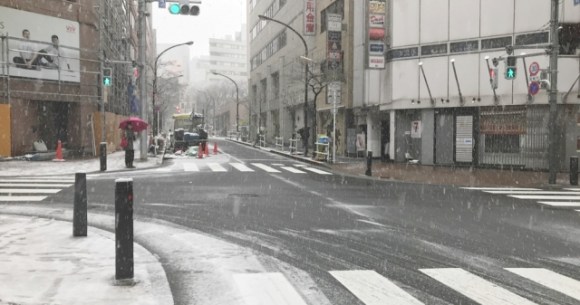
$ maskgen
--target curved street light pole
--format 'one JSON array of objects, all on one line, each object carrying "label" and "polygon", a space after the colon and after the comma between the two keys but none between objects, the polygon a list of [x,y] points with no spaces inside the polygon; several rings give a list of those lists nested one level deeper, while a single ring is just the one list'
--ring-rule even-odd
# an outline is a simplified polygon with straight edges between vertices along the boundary
[{"label": "curved street light pole", "polygon": [[[304,133],[305,138],[303,139],[304,147],[304,156],[307,156],[308,152],[308,140],[309,136],[308,123],[308,79],[309,67],[307,63],[305,64],[304,83],[305,81],[304,88],[304,114],[303,112],[304,120]],[[308,47],[305,40],[301,34],[289,25],[285,23],[280,21],[263,15],[258,15],[259,19],[264,20],[268,20],[282,25],[294,32],[301,40],[304,46],[305,52],[305,57],[308,58]]]},{"label": "curved street light pole", "polygon": [[223,74],[216,72],[212,71],[212,74],[222,76],[226,78],[232,82],[235,85],[236,89],[236,132],[239,133],[239,89],[237,83],[231,78]]},{"label": "curved street light pole", "polygon": [[156,100],[157,88],[157,79],[158,61],[161,56],[165,53],[171,49],[181,46],[186,45],[192,45],[194,41],[188,41],[188,42],[177,44],[170,47],[164,50],[156,57],[154,65],[153,90],[152,100],[153,112],[153,120],[154,118],[153,126],[154,130],[153,131],[153,137],[154,135],[155,137],[158,132],[157,127],[157,117],[155,114],[156,110],[155,109]]}]

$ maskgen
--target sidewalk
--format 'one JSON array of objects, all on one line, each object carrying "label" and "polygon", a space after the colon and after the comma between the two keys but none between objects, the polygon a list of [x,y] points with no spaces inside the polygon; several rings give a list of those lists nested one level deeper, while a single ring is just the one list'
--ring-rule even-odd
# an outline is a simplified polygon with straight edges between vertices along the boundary
[{"label": "sidewalk", "polygon": [[[58,175],[73,174],[78,172],[89,173],[96,173],[100,172],[100,159],[98,156],[90,159],[71,159],[59,162],[57,161],[29,161],[13,160],[0,162],[0,176],[31,176]],[[156,156],[149,155],[146,161],[140,160],[140,151],[138,148],[138,142],[136,142],[135,158],[134,163],[135,168],[131,169],[125,167],[125,151],[120,151],[114,152],[107,155],[107,172],[130,171],[160,166],[162,164],[163,154],[159,154]]]},{"label": "sidewalk", "polygon": [[[556,185],[548,185],[548,172],[528,171],[505,169],[507,170],[463,167],[441,166],[385,162],[373,159],[371,170],[371,177],[366,176],[367,162],[366,158],[347,158],[341,157],[337,158],[337,163],[333,164],[316,161],[311,158],[300,155],[292,155],[287,151],[279,151],[272,148],[259,148],[259,149],[309,163],[330,168],[334,171],[353,176],[390,181],[443,185],[470,187],[570,187],[568,173],[558,173]],[[243,142],[231,139],[231,141],[252,147],[253,143]]]},{"label": "sidewalk", "polygon": [[130,304],[141,305],[174,304],[164,271],[160,263],[153,255],[137,244],[134,247],[134,271],[136,284],[132,286],[124,286],[116,285],[115,276],[115,239],[114,234],[91,227],[88,228],[88,237],[72,237],[72,224],[51,219],[36,218],[8,215],[0,215],[0,278],[0,305],[16,304],[20,305],[37,304]]}]

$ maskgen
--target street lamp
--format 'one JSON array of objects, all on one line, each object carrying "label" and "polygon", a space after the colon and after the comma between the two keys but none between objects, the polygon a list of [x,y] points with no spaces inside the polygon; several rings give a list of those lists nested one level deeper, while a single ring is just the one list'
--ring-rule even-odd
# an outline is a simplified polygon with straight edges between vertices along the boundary
[{"label": "street lamp", "polygon": [[[156,57],[154,65],[153,91],[152,100],[153,110],[155,113],[155,103],[157,91],[157,77],[158,61],[161,56],[165,53],[171,49],[181,46],[185,45],[189,45],[189,46],[193,44],[193,41],[188,41],[188,42],[177,44],[170,47],[164,50]],[[153,127],[154,128],[153,132],[153,136],[154,136],[158,133],[156,120],[157,120],[155,115],[152,117],[154,118]]]},{"label": "street lamp", "polygon": [[239,89],[237,83],[231,78],[223,74],[213,71],[212,70],[212,74],[222,76],[226,78],[231,81],[235,85],[236,89],[236,131],[238,134],[239,137]]},{"label": "street lamp", "polygon": [[[304,88],[304,134],[304,156],[307,156],[308,152],[308,139],[309,135],[308,124],[308,74],[309,67],[307,63],[305,66],[304,83],[305,81]],[[308,47],[305,40],[301,34],[289,25],[285,23],[275,19],[262,15],[258,15],[260,20],[266,20],[274,22],[282,25],[294,32],[301,40],[304,46],[305,52],[304,58],[308,58]]]}]

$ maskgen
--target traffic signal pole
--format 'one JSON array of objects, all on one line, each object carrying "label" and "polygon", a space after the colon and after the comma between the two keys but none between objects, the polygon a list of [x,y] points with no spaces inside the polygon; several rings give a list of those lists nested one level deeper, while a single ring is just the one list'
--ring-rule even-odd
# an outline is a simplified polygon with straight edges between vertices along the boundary
[{"label": "traffic signal pole", "polygon": [[[147,99],[147,90],[146,75],[147,77],[146,65],[146,0],[139,0],[138,12],[139,12],[138,28],[139,50],[138,55],[139,69],[139,94],[141,102],[140,112],[140,116],[144,121],[148,122]],[[142,132],[140,138],[140,161],[147,161],[147,132]]]},{"label": "traffic signal pole", "polygon": [[557,173],[559,166],[559,158],[558,154],[559,132],[557,124],[557,99],[558,85],[557,80],[559,45],[558,21],[559,5],[559,0],[551,0],[551,9],[550,32],[551,39],[550,62],[550,71],[551,75],[550,79],[549,106],[549,121],[548,125],[549,129],[549,147],[548,151],[549,165],[549,184],[556,184]]}]

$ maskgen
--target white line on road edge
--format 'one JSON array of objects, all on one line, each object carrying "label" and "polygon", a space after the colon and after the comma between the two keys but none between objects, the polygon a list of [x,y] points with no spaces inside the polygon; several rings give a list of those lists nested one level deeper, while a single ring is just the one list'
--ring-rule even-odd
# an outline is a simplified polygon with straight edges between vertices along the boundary
[{"label": "white line on road edge", "polygon": [[580,192],[568,191],[484,191],[484,192],[493,194],[497,194],[526,195],[533,195],[531,194],[540,195],[580,195]]},{"label": "white line on road edge", "polygon": [[189,172],[199,172],[199,169],[197,165],[192,163],[184,163],[183,165],[184,171]]},{"label": "white line on road edge", "polygon": [[509,271],[532,281],[569,296],[577,300],[580,300],[580,281],[564,276],[547,269],[539,268],[505,268]]},{"label": "white line on road edge", "polygon": [[73,179],[71,180],[70,178],[57,180],[59,179],[37,179],[33,178],[31,179],[0,179],[0,182],[5,183],[11,182],[16,183],[29,183],[33,182],[38,183],[73,183],[76,181]]},{"label": "white line on road edge", "polygon": [[580,207],[580,202],[569,202],[551,201],[539,201],[537,202],[543,205],[546,205],[554,207],[564,207],[571,208]]},{"label": "white line on road edge", "polygon": [[485,190],[494,191],[517,191],[536,190],[540,190],[542,189],[532,188],[520,188],[502,187],[462,187],[462,189],[475,190],[487,191]]},{"label": "white line on road edge", "polygon": [[7,194],[5,193],[12,194],[19,194],[17,193],[24,194],[55,194],[61,191],[63,189],[4,189],[0,188],[0,194]]},{"label": "white line on road edge", "polygon": [[445,285],[464,295],[482,305],[505,305],[509,304],[518,305],[536,305],[536,304],[505,289],[499,286],[460,268],[444,268],[440,269],[419,269],[424,273]]},{"label": "white line on road edge", "polygon": [[281,273],[256,273],[252,274],[234,274],[233,277],[237,285],[246,304],[267,305],[307,305],[298,293],[288,281]]},{"label": "white line on road edge", "polygon": [[290,172],[295,173],[302,174],[306,174],[306,172],[296,169],[297,168],[282,166],[284,167],[280,167],[283,169]]},{"label": "white line on road edge", "polygon": [[325,171],[319,170],[315,168],[307,167],[303,167],[304,170],[307,170],[318,174],[325,175],[333,175],[330,173]]},{"label": "white line on road edge", "polygon": [[263,164],[259,163],[252,163],[252,165],[257,167],[267,172],[272,173],[281,173],[281,172],[273,168]]},{"label": "white line on road edge", "polygon": [[383,227],[387,228],[386,227],[388,226],[379,223],[377,222],[367,220],[363,219],[357,219],[358,222],[360,222],[373,225]]},{"label": "white line on road edge", "polygon": [[0,196],[0,202],[12,202],[33,201],[41,201],[48,197],[46,196]]},{"label": "white line on road edge", "polygon": [[230,163],[231,166],[235,168],[239,171],[244,172],[254,172],[254,170],[248,167],[244,164],[240,163]]},{"label": "white line on road edge", "polygon": [[74,185],[72,184],[52,184],[38,183],[40,184],[32,183],[0,183],[0,187],[68,187]]},{"label": "white line on road edge", "polygon": [[217,163],[208,163],[208,167],[214,172],[227,172],[227,170],[219,164]]},{"label": "white line on road edge", "polygon": [[559,196],[539,195],[508,195],[508,197],[511,197],[521,199],[542,200],[580,200],[580,195],[572,196]]},{"label": "white line on road edge", "polygon": [[389,280],[376,272],[371,270],[353,270],[349,271],[330,271],[329,273],[366,305],[422,305],[423,303],[419,301]]}]

